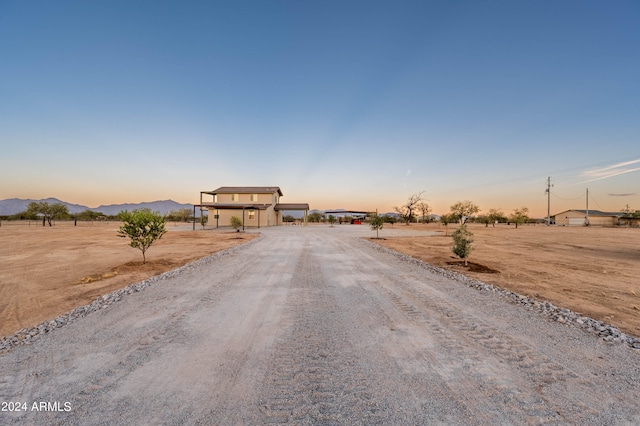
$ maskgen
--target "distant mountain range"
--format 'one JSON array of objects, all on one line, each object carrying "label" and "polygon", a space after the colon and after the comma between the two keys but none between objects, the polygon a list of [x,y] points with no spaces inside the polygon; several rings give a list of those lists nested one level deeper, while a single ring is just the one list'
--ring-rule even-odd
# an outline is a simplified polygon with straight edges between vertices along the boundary
[{"label": "distant mountain range", "polygon": [[127,210],[131,211],[135,209],[146,208],[166,214],[172,211],[187,208],[193,210],[193,204],[183,204],[170,200],[166,200],[137,203],[102,205],[96,208],[65,202],[55,198],[48,198],[40,200],[11,198],[9,199],[0,200],[0,216],[8,216],[22,212],[26,210],[29,203],[36,201],[45,201],[51,204],[56,203],[60,203],[66,205],[70,214],[79,213],[88,210],[102,213],[106,215],[117,215],[120,211]]},{"label": "distant mountain range", "polygon": [[[69,213],[74,214],[89,210],[102,213],[109,216],[116,215],[121,211],[145,208],[165,214],[177,210],[186,208],[192,210],[194,204],[182,204],[172,200],[164,200],[148,202],[104,205],[94,208],[82,205],[69,203],[55,198],[48,198],[39,200],[11,198],[9,199],[0,200],[0,216],[10,216],[25,211],[30,202],[39,201],[45,201],[51,204],[60,203],[67,206]],[[302,218],[304,214],[302,211],[288,211],[285,213],[298,219]],[[319,210],[315,209],[309,211],[308,214],[316,212],[323,214],[327,211],[340,212],[346,209],[335,209]],[[380,214],[383,215],[399,217],[397,213],[391,212]],[[196,209],[196,216],[199,216],[199,209]],[[339,215],[338,212],[333,214]]]}]

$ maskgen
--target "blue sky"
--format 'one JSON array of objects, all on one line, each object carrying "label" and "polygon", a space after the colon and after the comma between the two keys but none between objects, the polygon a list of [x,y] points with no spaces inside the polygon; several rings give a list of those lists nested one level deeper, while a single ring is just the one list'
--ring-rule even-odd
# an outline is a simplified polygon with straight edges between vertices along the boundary
[{"label": "blue sky", "polygon": [[603,210],[640,209],[640,7],[637,1],[453,1],[212,1],[208,2],[118,1],[0,1],[0,198],[56,198],[93,207],[102,204],[172,199],[187,203],[198,202],[200,191],[225,186],[281,186],[285,202],[306,202],[317,209],[344,208],[389,211],[420,190],[437,213],[446,213],[453,202],[469,199],[484,209],[528,207],[535,216],[547,215],[546,178],[552,176],[551,212],[584,207],[585,190],[591,190],[590,208]]}]

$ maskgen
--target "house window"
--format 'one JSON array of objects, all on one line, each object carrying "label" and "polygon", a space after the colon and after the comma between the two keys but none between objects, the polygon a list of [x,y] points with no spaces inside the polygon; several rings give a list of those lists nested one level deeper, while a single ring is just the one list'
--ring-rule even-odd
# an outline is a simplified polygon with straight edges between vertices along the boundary
[{"label": "house window", "polygon": [[251,220],[255,219],[255,210],[249,210],[248,213],[248,218]]},{"label": "house window", "polygon": [[239,194],[232,194],[231,199],[235,202],[239,201]]},{"label": "house window", "polygon": [[217,203],[218,201],[217,194],[214,194],[214,203]]},{"label": "house window", "polygon": [[257,202],[258,200],[258,194],[251,194],[251,196],[250,200],[253,202]]}]

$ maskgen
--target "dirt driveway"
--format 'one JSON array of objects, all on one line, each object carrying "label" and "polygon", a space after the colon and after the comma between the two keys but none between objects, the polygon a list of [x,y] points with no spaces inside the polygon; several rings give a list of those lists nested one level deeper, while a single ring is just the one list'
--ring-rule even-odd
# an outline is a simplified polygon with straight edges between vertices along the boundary
[{"label": "dirt driveway", "polygon": [[[0,357],[0,403],[14,412],[0,411],[0,423],[45,424],[452,424],[640,424],[640,353],[623,344],[606,344],[595,336],[555,322],[488,293],[476,290],[371,247],[362,237],[371,235],[365,227],[332,227],[282,227],[263,230],[263,236],[230,255],[181,273],[47,335],[28,346],[20,346]],[[48,402],[59,410],[44,412],[32,408]],[[14,401],[27,411],[15,411]]]}]

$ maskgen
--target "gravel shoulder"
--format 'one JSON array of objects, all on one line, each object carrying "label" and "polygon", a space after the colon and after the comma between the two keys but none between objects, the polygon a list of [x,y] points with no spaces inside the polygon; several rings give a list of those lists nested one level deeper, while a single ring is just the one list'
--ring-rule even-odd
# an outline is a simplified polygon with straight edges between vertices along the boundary
[{"label": "gravel shoulder", "polygon": [[[374,247],[360,238],[371,233],[364,227],[279,227],[262,230],[262,237],[232,252],[185,269],[123,299],[0,356],[0,402],[26,402],[27,411],[0,412],[0,423],[57,424],[252,424],[275,423],[306,424],[640,424],[640,352],[624,344],[605,342],[593,333],[553,321],[546,316],[511,302],[491,291],[481,291]],[[34,402],[57,402],[61,410],[43,412],[32,409]]]}]

